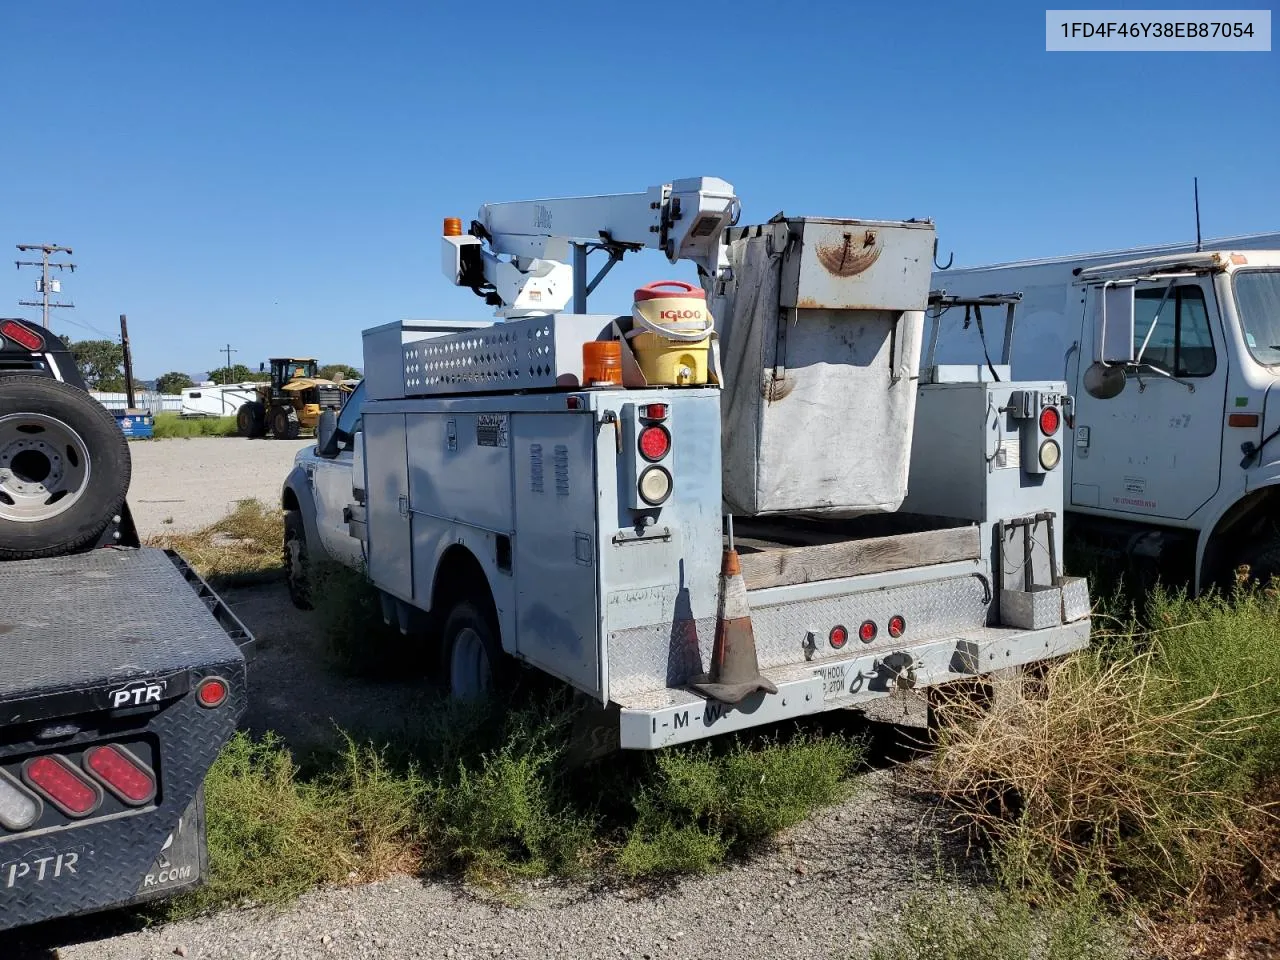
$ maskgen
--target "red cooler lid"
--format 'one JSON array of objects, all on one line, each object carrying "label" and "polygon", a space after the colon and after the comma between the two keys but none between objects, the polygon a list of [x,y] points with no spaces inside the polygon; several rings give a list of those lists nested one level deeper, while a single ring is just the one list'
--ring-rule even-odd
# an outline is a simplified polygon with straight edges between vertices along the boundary
[{"label": "red cooler lid", "polygon": [[[688,282],[673,280],[651,282],[635,290],[634,299],[640,301],[663,298],[687,298],[705,300],[705,292],[700,288]],[[664,287],[676,289],[663,291]]]}]

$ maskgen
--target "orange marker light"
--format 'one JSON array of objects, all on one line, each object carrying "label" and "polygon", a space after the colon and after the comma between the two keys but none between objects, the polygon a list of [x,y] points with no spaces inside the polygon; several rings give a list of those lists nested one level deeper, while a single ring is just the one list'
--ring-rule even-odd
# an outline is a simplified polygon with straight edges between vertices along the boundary
[{"label": "orange marker light", "polygon": [[462,236],[462,226],[460,218],[452,217],[445,217],[443,223],[443,235],[447,237],[454,236]]}]

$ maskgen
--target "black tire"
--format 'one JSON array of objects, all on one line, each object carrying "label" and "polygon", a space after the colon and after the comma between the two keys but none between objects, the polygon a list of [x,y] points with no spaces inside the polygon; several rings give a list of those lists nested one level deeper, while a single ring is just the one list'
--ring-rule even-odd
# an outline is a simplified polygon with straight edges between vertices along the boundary
[{"label": "black tire", "polygon": [[289,406],[280,406],[273,409],[271,416],[271,426],[273,438],[288,440],[297,439],[300,435],[300,424],[296,408]]},{"label": "black tire", "polygon": [[490,697],[502,695],[508,691],[514,678],[513,662],[501,647],[493,617],[482,605],[469,599],[456,603],[445,620],[442,635],[443,674],[452,698],[463,701],[475,699],[476,690],[466,688],[458,684],[454,667],[455,651],[466,634],[468,643],[477,638],[487,661],[488,673],[487,692]]},{"label": "black tire", "polygon": [[296,608],[302,610],[312,610],[308,573],[309,558],[304,524],[300,513],[295,510],[285,510],[284,516],[283,558],[286,580],[291,601]]},{"label": "black tire", "polygon": [[257,438],[265,435],[265,414],[262,402],[251,401],[241,405],[237,413],[237,430],[240,436],[248,438]]},{"label": "black tire", "polygon": [[131,456],[124,434],[111,414],[85,392],[65,383],[28,375],[0,376],[0,560],[15,560],[59,556],[92,545],[123,510],[131,476]]}]

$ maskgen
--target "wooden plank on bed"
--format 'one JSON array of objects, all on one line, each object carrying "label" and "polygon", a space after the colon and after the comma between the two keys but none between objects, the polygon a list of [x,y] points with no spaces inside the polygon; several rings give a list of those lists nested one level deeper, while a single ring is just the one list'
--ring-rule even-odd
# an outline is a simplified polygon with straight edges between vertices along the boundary
[{"label": "wooden plank on bed", "polygon": [[979,532],[977,526],[971,526],[817,545],[779,548],[741,554],[740,562],[747,589],[761,589],[952,562],[977,559],[980,551]]}]

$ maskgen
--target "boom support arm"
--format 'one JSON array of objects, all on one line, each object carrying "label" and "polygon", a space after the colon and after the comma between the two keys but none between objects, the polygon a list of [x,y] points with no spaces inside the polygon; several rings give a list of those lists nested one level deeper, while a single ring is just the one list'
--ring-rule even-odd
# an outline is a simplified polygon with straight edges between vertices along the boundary
[{"label": "boom support arm", "polygon": [[[574,296],[574,261],[584,270],[587,250],[602,249],[610,253],[610,265],[626,252],[649,248],[661,250],[671,263],[689,259],[710,274],[718,267],[721,232],[736,221],[741,207],[730,183],[716,178],[687,178],[637,193],[487,204],[482,206],[469,234],[443,237],[443,270],[453,284],[470,287],[507,318],[560,312]],[[585,299],[585,277],[578,277],[579,299]]]}]

